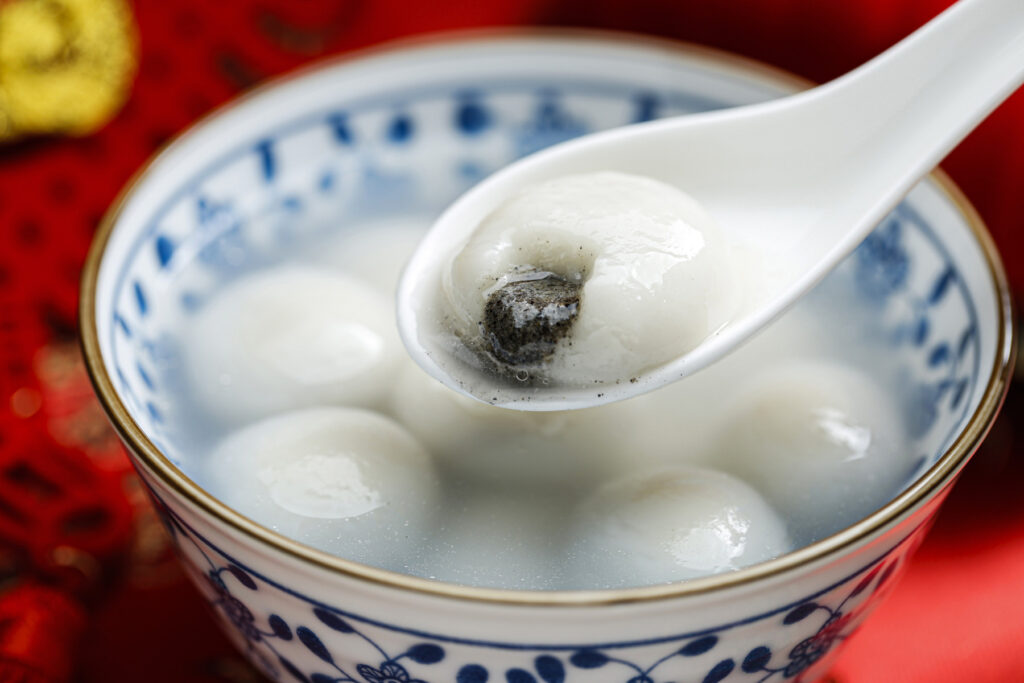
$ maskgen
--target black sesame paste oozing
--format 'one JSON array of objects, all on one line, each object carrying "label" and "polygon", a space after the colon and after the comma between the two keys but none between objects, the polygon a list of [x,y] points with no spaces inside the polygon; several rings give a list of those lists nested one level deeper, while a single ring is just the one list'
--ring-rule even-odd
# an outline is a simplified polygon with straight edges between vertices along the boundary
[{"label": "black sesame paste oozing", "polygon": [[538,271],[504,285],[492,293],[486,301],[481,327],[486,345],[497,360],[512,366],[533,366],[546,360],[554,353],[557,343],[570,332],[580,308],[580,283],[570,281],[552,273]]}]

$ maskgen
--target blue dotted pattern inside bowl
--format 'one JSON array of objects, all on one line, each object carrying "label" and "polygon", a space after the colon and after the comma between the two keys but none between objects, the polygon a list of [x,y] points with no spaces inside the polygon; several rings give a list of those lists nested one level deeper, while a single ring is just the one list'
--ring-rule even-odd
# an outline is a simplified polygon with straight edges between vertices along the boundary
[{"label": "blue dotted pattern inside bowl", "polygon": [[[114,323],[109,329],[116,388],[141,427],[173,462],[179,459],[168,437],[168,400],[161,386],[161,371],[174,352],[167,333],[172,321],[195,310],[218,284],[238,271],[270,260],[285,245],[381,215],[418,213],[428,217],[482,177],[522,155],[584,133],[656,117],[720,108],[734,104],[689,91],[640,92],[628,84],[561,82],[557,86],[521,79],[402,93],[399,105],[394,94],[353,102],[347,108],[306,115],[222,156],[169,196],[133,246],[115,287]],[[852,277],[862,300],[888,310],[877,315],[885,326],[873,332],[904,348],[907,370],[905,403],[920,455],[917,471],[932,465],[968,413],[967,397],[979,379],[977,317],[962,277],[912,196],[885,220],[833,277]]]}]

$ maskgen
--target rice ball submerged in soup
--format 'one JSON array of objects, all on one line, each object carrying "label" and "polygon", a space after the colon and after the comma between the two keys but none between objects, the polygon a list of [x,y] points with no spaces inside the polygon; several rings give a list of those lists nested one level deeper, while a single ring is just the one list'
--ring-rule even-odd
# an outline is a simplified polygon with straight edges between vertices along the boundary
[{"label": "rice ball submerged in soup", "polygon": [[[539,590],[615,588],[678,581],[729,571],[770,559],[849,526],[900,490],[913,460],[886,380],[891,374],[882,354],[857,345],[813,295],[744,347],[693,377],[631,400],[562,414],[518,412],[479,403],[443,386],[395,349],[394,284],[414,240],[391,238],[427,229],[430,219],[388,221],[380,240],[372,233],[384,223],[344,226],[334,236],[309,238],[267,265],[240,273],[213,293],[176,332],[177,353],[166,372],[182,379],[167,419],[180,438],[170,440],[184,473],[244,515],[295,540],[348,559],[423,577],[477,586]],[[570,205],[548,224],[534,202],[511,202],[453,262],[445,293],[466,337],[480,332],[489,314],[501,355],[530,357],[557,381],[617,377],[623,368],[663,361],[714,330],[735,303],[728,254],[710,218],[686,195],[654,181],[609,174],[563,178],[539,189],[548,212],[570,200]],[[570,332],[548,345],[502,332],[500,314],[513,316],[543,301],[553,326],[571,316]],[[686,315],[666,316],[664,306],[680,301]],[[500,249],[484,245],[497,235]]]}]

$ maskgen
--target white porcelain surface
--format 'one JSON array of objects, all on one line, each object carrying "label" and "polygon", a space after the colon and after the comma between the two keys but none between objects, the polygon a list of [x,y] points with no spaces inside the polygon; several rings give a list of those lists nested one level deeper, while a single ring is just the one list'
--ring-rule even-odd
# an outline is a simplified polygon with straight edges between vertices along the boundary
[{"label": "white porcelain surface", "polygon": [[210,497],[174,467],[191,455],[169,426],[176,418],[165,371],[170,330],[238,269],[274,253],[281,241],[415,213],[429,218],[479,178],[524,154],[582,133],[638,120],[761,101],[792,89],[792,80],[728,58],[634,38],[497,36],[399,50],[320,67],[264,90],[197,127],[162,154],[126,196],[92,255],[84,290],[83,333],[90,370],[196,582],[233,638],[252,661],[277,680],[413,683],[428,681],[535,683],[602,682],[813,680],[824,672],[839,645],[873,609],[920,540],[949,485],[987,428],[1002,394],[1010,351],[1006,298],[996,290],[1002,274],[989,260],[960,205],[933,180],[919,185],[837,272],[837,306],[855,299],[875,311],[872,328],[857,332],[885,339],[905,374],[900,402],[920,456],[908,488],[890,506],[838,535],[771,562],[718,577],[674,585],[606,592],[532,593],[466,588],[396,575],[315,552],[260,528]]},{"label": "white porcelain surface", "polygon": [[[1018,0],[963,0],[878,57],[830,83],[795,96],[747,108],[626,127],[579,139],[513,164],[462,196],[438,218],[410,261],[398,290],[399,329],[409,353],[423,369],[453,389],[493,404],[528,411],[575,409],[619,400],[653,390],[699,371],[736,348],[803,296],[856,247],[903,195],[1024,80],[1024,5]],[[607,381],[607,373],[589,371],[594,381],[571,381],[540,385],[497,382],[451,349],[451,341],[431,333],[438,313],[430,303],[448,275],[448,263],[482,226],[507,207],[502,203],[529,188],[563,177],[596,171],[613,171],[656,179],[690,194],[717,222],[723,243],[756,255],[752,264],[734,264],[745,290],[738,310],[724,298],[713,278],[696,269],[691,276],[702,284],[686,294],[706,305],[709,319],[726,319],[707,330],[682,328],[676,335],[687,339],[669,356],[647,354],[647,365],[621,367],[618,381]],[[572,353],[563,345],[551,360],[553,378]],[[574,325],[586,344],[587,306],[582,307]],[[687,317],[698,321],[699,306]],[[681,212],[694,227],[705,228]]]}]

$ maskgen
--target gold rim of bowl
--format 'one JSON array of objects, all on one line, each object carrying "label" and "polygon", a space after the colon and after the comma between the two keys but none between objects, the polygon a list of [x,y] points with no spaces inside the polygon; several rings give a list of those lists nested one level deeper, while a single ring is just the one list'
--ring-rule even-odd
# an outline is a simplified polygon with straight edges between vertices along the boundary
[{"label": "gold rim of bowl", "polygon": [[[921,505],[953,479],[986,436],[1008,388],[1017,343],[1012,325],[1013,309],[1008,283],[995,245],[976,210],[943,171],[935,170],[928,177],[960,211],[983,250],[997,299],[997,350],[983,397],[961,433],[936,463],[898,496],[871,515],[833,535],[775,559],[724,574],[672,584],[611,590],[551,591],[525,591],[464,586],[425,579],[360,564],[311,548],[270,530],[237,513],[186,477],[153,444],[134,421],[115,391],[101,355],[94,312],[97,280],[106,245],[124,207],[136,187],[175,142],[171,142],[136,172],[104,216],[93,241],[83,271],[80,304],[81,339],[86,365],[98,396],[117,431],[148,470],[174,491],[222,524],[290,557],[352,578],[407,591],[468,601],[541,606],[591,606],[679,598],[747,585],[825,559],[872,536]],[[748,78],[755,77],[793,89],[806,89],[812,82],[758,61],[710,48],[677,41],[614,31],[530,28],[469,30],[403,39],[325,60],[265,83],[200,119],[182,135],[289,80],[354,59],[419,47],[521,39],[606,41],[614,44],[645,46],[709,62],[709,66]]]}]

